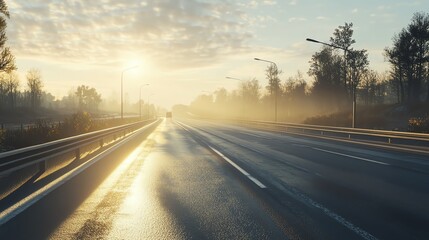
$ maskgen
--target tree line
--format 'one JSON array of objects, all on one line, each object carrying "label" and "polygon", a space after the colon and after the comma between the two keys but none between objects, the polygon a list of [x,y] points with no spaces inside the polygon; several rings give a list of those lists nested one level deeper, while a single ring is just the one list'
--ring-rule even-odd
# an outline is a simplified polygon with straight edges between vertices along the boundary
[{"label": "tree line", "polygon": [[[53,104],[55,98],[49,93],[43,91],[43,85],[41,72],[36,69],[30,69],[26,74],[26,83],[27,87],[24,91],[20,91],[20,80],[18,75],[16,72],[17,68],[14,55],[11,53],[10,48],[6,46],[7,39],[6,32],[7,25],[6,18],[11,18],[5,1],[1,0],[0,3],[0,82],[0,110],[12,110],[18,107],[29,107],[35,109],[40,108],[44,101],[46,106]],[[88,86],[83,85],[78,87],[74,93],[77,99],[72,101],[77,101],[78,109],[88,111],[96,111],[101,101],[101,96],[95,89]],[[67,102],[68,98],[64,98],[64,102]]]},{"label": "tree line", "polygon": [[393,46],[385,48],[385,55],[391,66],[391,70],[390,72],[396,91],[396,95],[398,102],[411,104],[425,101],[429,103],[429,19],[429,15],[424,13],[415,13],[410,24],[393,37]]},{"label": "tree line", "polygon": [[268,83],[263,94],[262,87],[257,79],[242,81],[237,89],[231,91],[221,88],[209,94],[202,94],[190,104],[195,113],[218,116],[255,118],[273,120],[273,108],[277,101],[280,120],[293,121],[301,121],[310,116],[321,115],[342,111],[350,111],[354,98],[360,106],[390,104],[415,104],[425,101],[429,103],[429,15],[425,13],[415,13],[410,24],[399,33],[393,37],[393,46],[385,49],[385,56],[391,67],[389,71],[381,72],[371,69],[367,49],[355,49],[353,23],[345,23],[334,30],[328,44],[321,47],[320,51],[314,53],[309,61],[310,67],[307,73],[313,80],[308,82],[300,72],[283,80],[280,79],[282,72],[275,64],[270,64],[266,70],[266,77]]},{"label": "tree line", "polygon": [[44,94],[42,90],[43,84],[41,77],[40,70],[32,69],[27,72],[26,76],[27,84],[27,89],[23,92],[20,91],[20,81],[17,73],[13,71],[9,73],[0,73],[0,109],[13,109],[18,106],[36,108],[40,107],[42,98]]},{"label": "tree line", "polygon": [[84,85],[79,86],[74,90],[72,91],[71,95],[64,97],[61,101],[56,101],[53,95],[43,90],[44,85],[42,80],[42,76],[40,71],[36,69],[30,69],[26,74],[26,87],[24,91],[19,90],[21,87],[20,80],[17,73],[13,71],[9,73],[0,73],[0,110],[8,110],[12,111],[17,108],[27,108],[38,109],[43,107],[46,108],[53,108],[53,105],[61,105],[66,108],[92,112],[96,112],[101,102],[101,94],[97,93],[97,89]]}]

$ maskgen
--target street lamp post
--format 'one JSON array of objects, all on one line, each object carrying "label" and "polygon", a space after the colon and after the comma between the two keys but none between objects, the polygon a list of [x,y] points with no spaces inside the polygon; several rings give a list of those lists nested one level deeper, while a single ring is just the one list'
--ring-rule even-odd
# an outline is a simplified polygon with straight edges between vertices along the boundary
[{"label": "street lamp post", "polygon": [[[340,49],[344,51],[345,66],[344,73],[344,80],[346,83],[347,79],[347,74],[346,70],[347,64],[347,53],[352,53],[349,49],[336,45],[323,42],[309,38],[306,38],[306,41],[312,42],[328,46],[333,48]],[[356,120],[356,92],[353,79],[352,80],[351,82],[352,86],[352,128],[355,128]]]},{"label": "street lamp post", "polygon": [[[276,83],[275,96],[275,122],[277,122],[277,108],[278,102],[277,104],[278,98],[277,100],[278,96],[278,86]],[[271,61],[258,58],[254,58],[254,60],[259,61],[267,62],[272,64],[274,65],[276,70],[278,70],[277,64],[275,62]]]},{"label": "street lamp post", "polygon": [[123,70],[121,74],[121,119],[123,119],[123,78],[124,72],[125,72],[132,69],[136,68],[139,65],[135,65],[135,66],[130,67]]},{"label": "street lamp post", "polygon": [[139,112],[140,120],[142,120],[142,112],[141,101],[142,103],[141,97],[141,93],[142,87],[150,85],[151,84],[144,84],[140,86],[139,97]]}]

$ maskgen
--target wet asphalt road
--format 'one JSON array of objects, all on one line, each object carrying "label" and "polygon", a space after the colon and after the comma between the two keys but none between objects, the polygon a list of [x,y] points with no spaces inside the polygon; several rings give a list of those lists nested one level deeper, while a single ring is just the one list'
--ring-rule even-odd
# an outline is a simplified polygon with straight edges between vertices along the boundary
[{"label": "wet asphalt road", "polygon": [[244,239],[428,239],[429,205],[429,156],[388,151],[345,143],[284,135],[217,123],[192,120],[176,120],[166,119],[148,136],[136,140],[76,177],[35,204],[4,226],[0,226],[0,238],[19,239]]}]

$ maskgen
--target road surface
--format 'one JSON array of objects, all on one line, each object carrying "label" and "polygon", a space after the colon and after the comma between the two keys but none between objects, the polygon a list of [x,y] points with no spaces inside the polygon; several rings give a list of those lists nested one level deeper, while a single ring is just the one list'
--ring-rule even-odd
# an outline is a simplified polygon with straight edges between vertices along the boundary
[{"label": "road surface", "polygon": [[0,226],[0,238],[29,239],[255,239],[427,239],[429,235],[429,155],[420,155],[341,142],[299,137],[206,121],[165,119],[148,137],[138,139],[104,159],[51,193],[8,222]]}]

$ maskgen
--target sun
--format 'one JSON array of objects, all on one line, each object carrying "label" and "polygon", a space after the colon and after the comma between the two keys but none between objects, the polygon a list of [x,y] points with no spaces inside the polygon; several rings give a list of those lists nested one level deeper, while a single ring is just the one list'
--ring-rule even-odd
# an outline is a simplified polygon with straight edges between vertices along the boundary
[{"label": "sun", "polygon": [[122,69],[126,70],[127,69],[134,69],[133,72],[135,72],[143,67],[143,62],[139,59],[135,59],[129,60],[129,59],[125,61],[124,62],[122,65]]},{"label": "sun", "polygon": [[122,58],[123,60],[122,68],[123,70],[130,69],[129,74],[136,75],[140,75],[147,74],[149,69],[150,69],[147,64],[147,61],[141,57],[135,56],[133,56],[129,55],[131,56],[126,56]]}]

